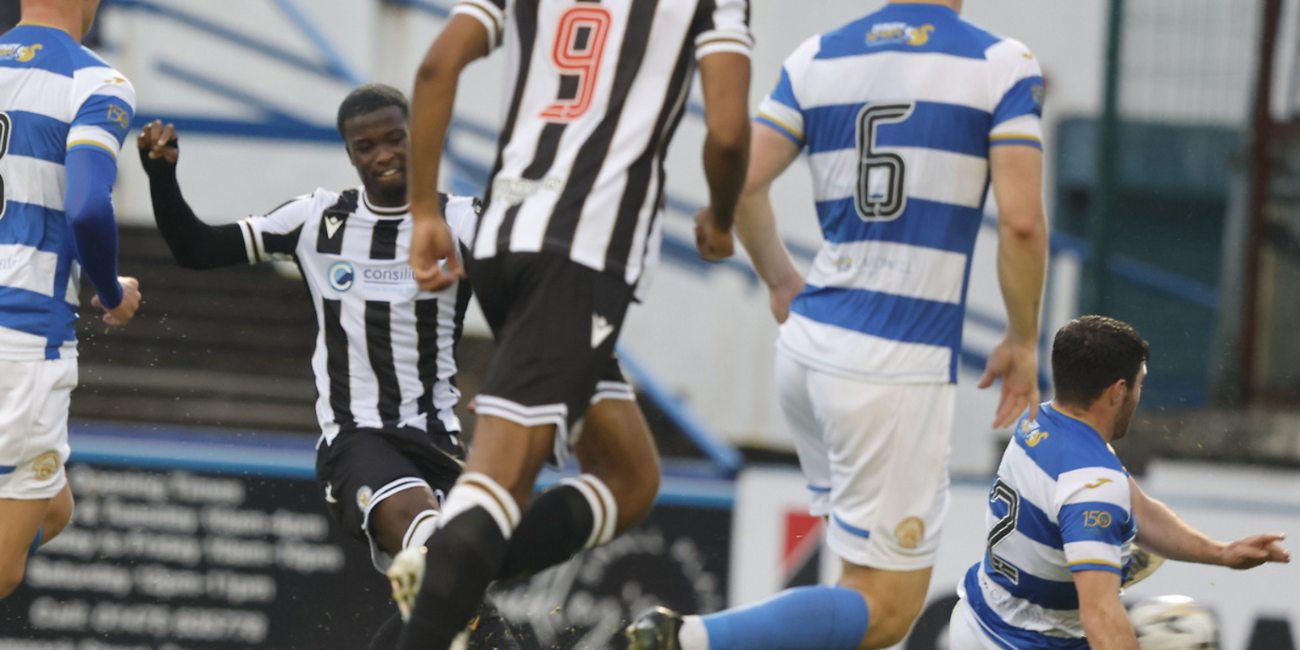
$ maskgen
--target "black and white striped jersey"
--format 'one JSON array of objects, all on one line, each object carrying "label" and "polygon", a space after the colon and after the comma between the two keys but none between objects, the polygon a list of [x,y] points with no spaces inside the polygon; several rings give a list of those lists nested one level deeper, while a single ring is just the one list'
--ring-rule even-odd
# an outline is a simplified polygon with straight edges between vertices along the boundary
[{"label": "black and white striped jersey", "polygon": [[665,151],[684,112],[697,60],[718,52],[751,53],[748,0],[462,0],[452,11],[481,21],[495,46],[505,44],[511,74],[507,116],[473,254],[477,258],[490,258],[501,252],[555,252],[591,268],[622,276],[633,285],[658,257],[662,226],[657,218],[662,202]]},{"label": "black and white striped jersey", "polygon": [[[471,293],[466,281],[438,292],[419,291],[408,261],[412,222],[405,208],[383,208],[370,205],[363,188],[338,192],[321,189],[293,200],[264,216],[253,216],[240,222],[249,263],[297,259],[316,309],[319,331],[312,360],[318,394],[316,409],[324,441],[330,443],[340,430],[402,426],[429,430],[428,417],[435,417],[449,433],[462,430],[453,409],[461,395],[453,382],[457,369],[453,351]],[[445,217],[453,232],[466,247],[472,242],[478,218],[476,198],[443,196]]]}]

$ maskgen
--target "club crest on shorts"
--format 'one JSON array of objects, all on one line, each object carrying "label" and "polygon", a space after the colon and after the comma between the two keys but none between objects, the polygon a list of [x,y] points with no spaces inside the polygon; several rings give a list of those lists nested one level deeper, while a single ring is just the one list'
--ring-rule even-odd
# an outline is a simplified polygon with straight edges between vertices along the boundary
[{"label": "club crest on shorts", "polygon": [[357,491],[356,498],[359,507],[363,509],[367,508],[371,502],[373,494],[373,490],[368,486],[363,486]]},{"label": "club crest on shorts", "polygon": [[34,478],[41,481],[47,480],[53,476],[59,469],[60,465],[60,459],[57,451],[48,451],[40,456],[33,462],[32,467]]},{"label": "club crest on shorts", "polygon": [[925,526],[923,521],[916,517],[909,517],[901,522],[895,531],[895,536],[900,546],[905,549],[914,549],[918,547],[924,536]]}]

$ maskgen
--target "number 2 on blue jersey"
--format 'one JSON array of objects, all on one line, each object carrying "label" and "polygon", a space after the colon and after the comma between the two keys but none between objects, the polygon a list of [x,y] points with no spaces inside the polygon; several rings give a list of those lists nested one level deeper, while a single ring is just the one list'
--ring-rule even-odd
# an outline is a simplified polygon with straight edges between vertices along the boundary
[{"label": "number 2 on blue jersey", "polygon": [[994,524],[989,531],[988,542],[989,563],[994,571],[1004,576],[1014,584],[1019,584],[1019,572],[1018,568],[995,554],[993,550],[1016,530],[1020,501],[1020,496],[1013,486],[998,478],[990,495],[990,502],[1003,501],[1007,504],[1007,513]]},{"label": "number 2 on blue jersey", "polygon": [[856,212],[865,221],[892,221],[902,214],[907,203],[905,162],[897,153],[879,150],[877,128],[880,124],[893,124],[902,122],[912,115],[916,102],[898,101],[864,105],[856,119],[856,137],[858,160],[858,176],[854,194]]}]

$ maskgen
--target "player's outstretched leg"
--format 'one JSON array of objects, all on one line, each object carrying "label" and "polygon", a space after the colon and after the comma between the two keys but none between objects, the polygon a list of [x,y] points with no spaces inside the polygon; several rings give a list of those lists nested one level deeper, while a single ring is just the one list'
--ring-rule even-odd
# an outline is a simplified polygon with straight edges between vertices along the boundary
[{"label": "player's outstretched leg", "polygon": [[[902,572],[876,570],[846,563],[839,587],[813,586],[785,590],[766,600],[752,605],[703,616],[682,616],[664,608],[653,608],[640,614],[626,630],[630,650],[868,650],[889,647],[901,642],[923,607],[931,569]],[[819,621],[817,625],[806,625],[809,620]]]},{"label": "player's outstretched leg", "polygon": [[450,492],[443,506],[441,527],[427,542],[426,573],[417,596],[410,621],[404,630],[398,647],[402,650],[446,650],[474,617],[490,584],[499,574],[505,559],[510,539],[520,520],[519,502],[526,502],[542,465],[552,452],[555,434],[554,425],[527,427],[495,416],[480,414],[465,472]]},{"label": "player's outstretched leg", "polygon": [[[629,650],[829,650],[852,650],[859,647],[868,629],[869,616],[866,601],[855,591],[841,587],[799,587],[784,591],[761,603],[712,615],[683,617],[662,607],[642,612],[628,629]],[[809,625],[808,621],[817,621],[817,625]]]},{"label": "player's outstretched leg", "polygon": [[648,513],[658,492],[660,473],[658,454],[648,427],[629,389],[621,398],[602,399],[587,410],[582,436],[574,451],[585,474],[578,477],[567,478],[532,500],[512,538],[508,555],[500,577],[517,577],[531,574],[568,560],[576,553],[604,544],[633,526]]}]

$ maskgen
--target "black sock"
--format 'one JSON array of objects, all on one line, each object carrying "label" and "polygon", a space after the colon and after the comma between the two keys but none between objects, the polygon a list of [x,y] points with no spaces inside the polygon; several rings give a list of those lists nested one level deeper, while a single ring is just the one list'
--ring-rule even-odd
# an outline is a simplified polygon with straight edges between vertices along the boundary
[{"label": "black sock", "polygon": [[427,545],[426,573],[409,622],[404,629],[398,646],[399,650],[446,650],[456,636],[465,628],[479,608],[490,583],[498,574],[507,549],[507,541],[499,524],[484,507],[474,506],[450,518],[430,539]]},{"label": "black sock", "polygon": [[589,474],[577,478],[567,479],[538,496],[523,513],[519,526],[512,536],[507,557],[498,578],[514,578],[529,575],[566,561],[580,551],[609,541],[613,537],[614,520],[617,515],[612,495],[604,484]]}]

